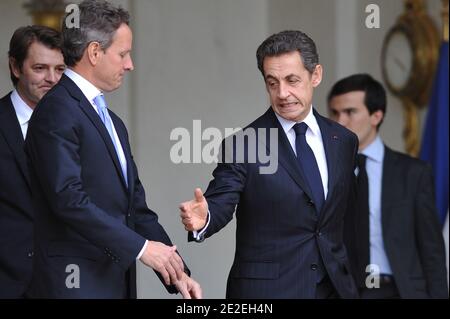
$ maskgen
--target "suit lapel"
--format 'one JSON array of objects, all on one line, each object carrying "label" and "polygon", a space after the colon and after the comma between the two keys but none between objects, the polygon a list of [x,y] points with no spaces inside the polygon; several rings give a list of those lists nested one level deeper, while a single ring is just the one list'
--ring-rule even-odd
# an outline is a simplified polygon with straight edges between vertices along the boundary
[{"label": "suit lapel", "polygon": [[337,165],[339,162],[339,150],[340,146],[339,139],[339,134],[333,130],[333,126],[328,122],[319,114],[314,110],[314,115],[316,119],[320,129],[322,137],[323,145],[325,153],[327,165],[328,179],[328,190],[324,205],[322,206],[322,210],[320,214],[320,219],[323,220],[325,216],[322,212],[330,211],[327,207],[332,203],[333,197],[333,193],[336,187],[336,183],[338,179],[339,173],[339,165]]},{"label": "suit lapel", "polygon": [[101,120],[99,116],[91,104],[87,99],[82,92],[76,85],[72,80],[65,75],[63,75],[60,81],[61,84],[67,88],[69,93],[76,99],[79,101],[79,105],[82,110],[87,116],[96,128],[104,141],[118,173],[121,178],[123,186],[127,189],[127,188],[122,171],[118,157],[114,146],[110,136],[105,126]]},{"label": "suit lapel", "polygon": [[326,157],[328,174],[328,192],[326,202],[328,201],[336,185],[338,170],[339,166],[337,164],[339,161],[339,135],[333,130],[331,125],[325,121],[321,115],[320,116],[315,110],[314,113],[321,131],[322,139]]},{"label": "suit lapel", "polygon": [[0,132],[4,137],[7,143],[11,149],[14,156],[26,182],[30,188],[30,183],[26,157],[24,150],[24,141],[22,133],[11,99],[11,92],[0,101]]},{"label": "suit lapel", "polygon": [[122,126],[119,122],[116,116],[113,112],[110,112],[111,117],[122,147],[126,159],[127,165],[127,174],[128,190],[132,199],[134,190],[133,183],[134,179],[135,181],[133,166],[132,168],[133,163],[131,155],[131,150],[129,147],[128,140],[126,134],[122,128]]},{"label": "suit lapel", "polygon": [[[283,166],[291,177],[310,199],[313,198],[311,191],[304,175],[300,168],[299,168],[295,154],[284,131],[284,130],[275,115],[272,109],[269,109],[266,114],[268,121],[266,128],[278,128],[278,158],[279,164]],[[270,153],[269,143],[266,143],[266,146]]]}]

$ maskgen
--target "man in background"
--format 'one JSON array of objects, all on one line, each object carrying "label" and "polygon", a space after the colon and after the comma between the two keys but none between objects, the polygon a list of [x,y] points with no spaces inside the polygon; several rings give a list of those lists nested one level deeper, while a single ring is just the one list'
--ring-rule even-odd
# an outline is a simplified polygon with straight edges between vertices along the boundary
[{"label": "man in background", "polygon": [[[338,81],[332,88],[328,96],[328,105],[331,118],[357,134],[359,141],[359,147],[357,175],[357,198],[354,211],[346,216],[346,228],[345,237],[354,276],[362,298],[448,298],[445,256],[445,249],[435,206],[433,181],[431,168],[422,161],[392,150],[384,144],[378,132],[386,112],[386,94],[382,85],[367,74],[356,74]],[[379,288],[370,288],[371,280],[369,275],[373,275],[375,280],[379,279]]]},{"label": "man in background", "polygon": [[60,47],[60,33],[45,26],[28,26],[18,28],[11,37],[8,55],[11,80],[15,89],[0,99],[0,298],[23,298],[31,278],[33,250],[33,212],[29,176],[24,149],[24,141],[28,127],[28,122],[34,109],[39,101],[60,79],[65,69],[64,59]]}]

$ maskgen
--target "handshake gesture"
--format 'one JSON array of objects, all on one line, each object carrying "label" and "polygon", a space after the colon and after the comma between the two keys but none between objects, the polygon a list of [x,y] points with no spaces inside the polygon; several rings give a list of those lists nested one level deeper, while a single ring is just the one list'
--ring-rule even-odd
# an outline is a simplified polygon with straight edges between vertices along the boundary
[{"label": "handshake gesture", "polygon": [[184,202],[180,204],[180,215],[182,222],[185,227],[186,231],[197,231],[202,229],[206,225],[208,212],[208,205],[203,193],[200,188],[196,188],[194,192],[194,199]]},{"label": "handshake gesture", "polygon": [[[174,284],[185,299],[202,299],[202,293],[200,285],[185,273],[183,261],[176,251],[176,246],[168,246],[160,242],[148,241],[147,247],[140,259],[144,264],[159,272],[163,278],[166,285]],[[194,199],[180,204],[180,215],[184,226],[187,231],[196,231],[202,229],[206,224],[208,212],[208,204],[200,188],[196,188],[194,194]]]}]

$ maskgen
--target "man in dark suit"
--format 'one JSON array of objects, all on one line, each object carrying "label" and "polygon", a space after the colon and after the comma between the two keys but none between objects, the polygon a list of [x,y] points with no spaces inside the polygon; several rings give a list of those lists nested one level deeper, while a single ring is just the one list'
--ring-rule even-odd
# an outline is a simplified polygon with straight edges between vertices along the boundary
[{"label": "man in dark suit", "polygon": [[124,73],[133,69],[131,57],[132,37],[128,12],[105,1],[89,1],[79,4],[80,28],[70,28],[64,25],[62,33],[64,58],[68,68],[58,84],[39,103],[32,117],[25,145],[30,167],[31,185],[36,213],[34,270],[29,292],[31,297],[59,298],[123,298],[136,296],[135,263],[138,259],[156,271],[170,293],[181,292],[184,298],[201,298],[201,286],[188,276],[189,272],[158,220],[157,215],[147,207],[144,190],[138,176],[137,169],[132,156],[126,129],[120,118],[107,109],[103,93],[117,89],[121,84]]},{"label": "man in dark suit", "polygon": [[28,171],[25,154],[23,147],[30,117],[37,103],[49,89],[58,82],[65,68],[63,57],[60,48],[60,33],[47,27],[39,26],[28,26],[18,28],[14,33],[10,41],[9,52],[9,59],[10,75],[15,89],[0,99],[0,298],[23,298],[31,278],[33,250],[33,212]]},{"label": "man in dark suit", "polygon": [[352,265],[353,274],[359,287],[361,298],[447,298],[448,294],[444,244],[435,207],[432,173],[430,167],[422,161],[392,150],[385,146],[378,133],[386,111],[386,94],[382,85],[367,74],[356,74],[338,81],[331,90],[328,97],[328,102],[331,118],[353,131],[359,137],[358,183],[356,207],[353,215],[347,214],[345,239]]},{"label": "man in dark suit", "polygon": [[[256,135],[256,140],[247,142],[244,154],[239,154],[239,147],[233,146],[233,159],[222,159],[213,173],[213,178],[204,196],[199,188],[195,190],[195,198],[180,205],[182,222],[192,238],[201,241],[217,232],[230,221],[236,208],[237,228],[235,257],[228,279],[226,297],[231,298],[356,298],[357,292],[349,268],[347,255],[343,242],[343,219],[347,209],[351,186],[354,179],[353,167],[358,145],[356,136],[345,128],[319,115],[312,107],[313,91],[322,81],[322,70],[314,42],[305,34],[299,31],[285,31],[271,36],[262,43],[257,51],[258,67],[263,76],[272,107],[243,131],[247,136]],[[252,160],[255,150],[261,148],[275,159],[277,169],[270,172],[263,172],[264,165],[260,159]],[[225,158],[230,150],[225,147]],[[244,161],[235,160],[243,155]]]}]

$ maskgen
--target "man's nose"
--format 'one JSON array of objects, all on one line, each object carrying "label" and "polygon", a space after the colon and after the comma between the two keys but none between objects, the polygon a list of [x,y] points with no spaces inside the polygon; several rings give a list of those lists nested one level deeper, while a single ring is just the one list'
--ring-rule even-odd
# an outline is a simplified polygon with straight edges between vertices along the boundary
[{"label": "man's nose", "polygon": [[134,67],[133,62],[131,57],[129,57],[125,62],[124,68],[129,71],[135,70],[134,69]]},{"label": "man's nose", "polygon": [[282,83],[279,84],[278,93],[278,98],[281,99],[286,99],[290,94],[289,89],[288,91],[288,86]]},{"label": "man's nose", "polygon": [[50,83],[56,83],[58,81],[58,77],[55,71],[53,70],[49,70],[46,74],[45,80]]},{"label": "man's nose", "polygon": [[348,123],[348,117],[342,114],[339,114],[335,116],[336,120],[336,122],[337,122],[341,125],[345,127],[347,127]]}]

